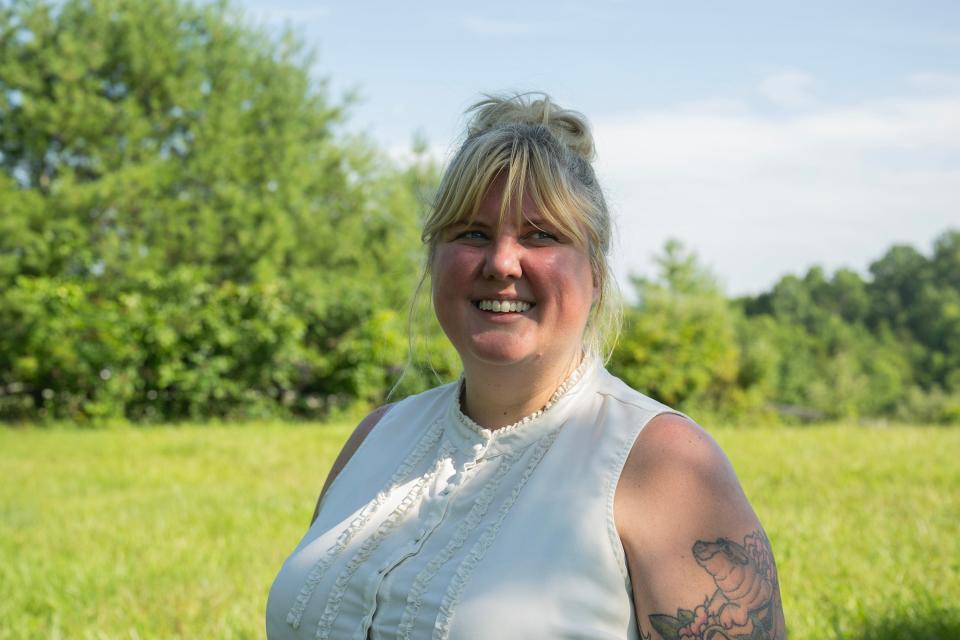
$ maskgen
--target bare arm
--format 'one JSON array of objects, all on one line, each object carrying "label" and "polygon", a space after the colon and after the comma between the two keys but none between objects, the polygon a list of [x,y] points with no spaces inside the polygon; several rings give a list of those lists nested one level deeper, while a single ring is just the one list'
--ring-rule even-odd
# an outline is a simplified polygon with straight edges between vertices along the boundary
[{"label": "bare arm", "polygon": [[334,462],[321,490],[311,521],[311,525],[317,519],[322,499],[329,487],[348,462],[364,440],[374,427],[394,404],[390,403],[382,406],[370,413],[362,420],[346,442],[343,448]]},{"label": "bare arm", "polygon": [[713,439],[697,425],[679,416],[667,414],[655,417],[638,438],[626,464],[615,497],[615,519],[626,552],[641,635],[645,639],[737,640],[741,638],[783,640],[786,636],[776,570],[769,542],[727,459]]}]

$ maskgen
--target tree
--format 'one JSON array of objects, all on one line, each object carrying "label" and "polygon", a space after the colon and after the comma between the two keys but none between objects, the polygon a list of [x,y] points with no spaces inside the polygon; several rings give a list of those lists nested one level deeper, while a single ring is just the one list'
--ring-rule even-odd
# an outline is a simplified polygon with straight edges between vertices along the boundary
[{"label": "tree", "polygon": [[[947,232],[937,240],[932,260],[910,246],[895,246],[871,266],[869,281],[844,268],[828,277],[820,267],[812,267],[804,278],[786,275],[768,292],[739,302],[753,325],[772,340],[781,356],[773,400],[798,412],[826,417],[876,416],[914,413],[926,420],[942,421],[954,411],[949,394],[960,369],[957,357],[960,332],[960,293],[953,285],[957,272],[953,258],[957,232]],[[756,322],[763,317],[774,319],[773,323]]]},{"label": "tree", "polygon": [[351,356],[387,359],[370,365],[385,372],[378,380],[345,376],[345,342],[369,323],[383,323],[379,309],[402,309],[417,279],[419,204],[410,191],[410,171],[392,165],[365,140],[342,133],[346,105],[331,101],[324,82],[311,77],[312,57],[290,33],[276,35],[250,28],[227,3],[195,5],[179,0],[40,0],[6,3],[0,7],[0,375],[0,416],[173,418],[274,413],[308,413],[382,397],[403,357],[394,352]]},{"label": "tree", "polygon": [[735,407],[741,394],[736,388],[739,355],[734,316],[713,276],[677,240],[670,240],[656,260],[660,270],[656,279],[632,278],[639,302],[626,313],[624,329],[610,362],[611,369],[629,384],[669,404],[686,409],[698,406],[714,409]]}]

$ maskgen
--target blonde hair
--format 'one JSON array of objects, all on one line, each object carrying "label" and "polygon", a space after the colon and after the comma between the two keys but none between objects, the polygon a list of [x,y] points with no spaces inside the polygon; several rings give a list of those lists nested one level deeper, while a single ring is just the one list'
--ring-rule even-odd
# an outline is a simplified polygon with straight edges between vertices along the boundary
[{"label": "blonde hair", "polygon": [[529,195],[544,219],[586,251],[589,256],[593,275],[598,286],[598,297],[591,310],[584,336],[584,350],[604,359],[608,358],[619,331],[621,314],[620,297],[608,260],[612,232],[610,215],[591,163],[595,156],[594,141],[587,122],[583,114],[561,108],[545,93],[523,93],[508,95],[488,95],[468,109],[469,119],[464,139],[443,174],[431,211],[425,221],[421,238],[428,250],[424,279],[431,268],[436,249],[445,228],[476,217],[483,198],[494,182],[502,176],[504,184],[499,221],[501,225],[511,208],[520,217],[525,193]]}]

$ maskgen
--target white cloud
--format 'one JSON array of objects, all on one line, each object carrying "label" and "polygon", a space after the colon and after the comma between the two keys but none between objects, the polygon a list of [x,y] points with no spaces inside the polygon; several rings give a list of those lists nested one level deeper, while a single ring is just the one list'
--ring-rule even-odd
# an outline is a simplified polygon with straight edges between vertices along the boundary
[{"label": "white cloud", "polygon": [[816,102],[813,92],[814,78],[804,72],[791,71],[784,71],[768,77],[761,82],[759,90],[762,95],[775,104],[782,107],[791,108],[808,107]]},{"label": "white cloud", "polygon": [[937,72],[920,72],[909,77],[910,84],[919,89],[937,92],[956,93],[960,93],[960,74],[956,74]]},{"label": "white cloud", "polygon": [[927,250],[934,237],[949,227],[960,228],[960,93],[878,100],[848,106],[820,107],[773,118],[750,108],[712,105],[681,110],[635,112],[597,120],[598,172],[618,217],[620,249],[614,263],[621,278],[629,271],[652,272],[651,254],[659,251],[667,237],[679,237],[722,277],[733,294],[763,290],[786,272],[801,272],[814,263],[833,268],[848,266],[862,270],[894,242],[906,242]]}]

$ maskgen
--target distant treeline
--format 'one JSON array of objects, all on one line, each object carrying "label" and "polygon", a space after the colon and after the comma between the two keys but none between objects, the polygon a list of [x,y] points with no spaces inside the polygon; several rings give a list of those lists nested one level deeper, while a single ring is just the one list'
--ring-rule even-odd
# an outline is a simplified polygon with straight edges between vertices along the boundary
[{"label": "distant treeline", "polygon": [[[16,1],[0,5],[0,420],[97,420],[120,418],[136,421],[269,417],[325,417],[332,412],[357,410],[434,385],[458,374],[456,356],[431,319],[425,295],[412,313],[413,359],[408,363],[408,306],[422,269],[418,224],[439,170],[415,150],[412,162],[394,162],[367,140],[343,131],[348,103],[336,102],[310,73],[312,60],[294,35],[258,30],[227,4],[120,0]],[[637,296],[609,367],[636,387],[682,409],[736,418],[808,420],[858,416],[937,422],[960,422],[960,232],[939,237],[932,257],[898,246],[872,265],[867,280],[851,271],[783,278],[768,294],[729,301],[690,255],[671,242],[661,257],[661,277],[633,282]]]},{"label": "distant treeline", "polygon": [[694,412],[707,411],[734,420],[748,418],[799,421],[859,418],[891,419],[905,422],[960,423],[960,231],[947,231],[937,238],[930,257],[909,246],[896,246],[870,265],[867,279],[847,268],[828,275],[819,267],[812,267],[804,277],[785,276],[768,291],[757,296],[726,300],[711,277],[675,242],[669,243],[660,261],[661,276],[655,280],[634,279],[640,304],[629,310],[627,325],[610,367],[628,382],[664,401]]}]

